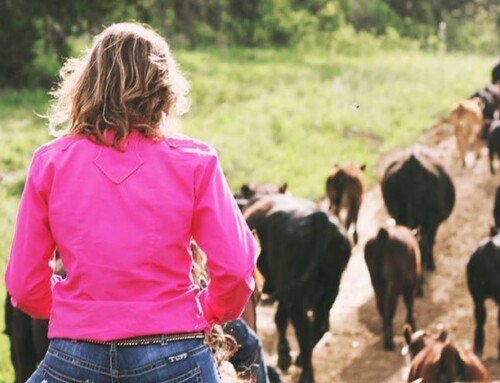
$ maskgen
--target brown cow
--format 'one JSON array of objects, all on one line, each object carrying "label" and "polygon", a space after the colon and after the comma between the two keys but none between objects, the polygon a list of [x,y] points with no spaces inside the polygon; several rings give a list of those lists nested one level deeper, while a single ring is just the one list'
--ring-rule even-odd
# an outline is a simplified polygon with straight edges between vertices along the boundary
[{"label": "brown cow", "polygon": [[476,159],[480,157],[481,144],[482,146],[481,139],[483,123],[483,114],[484,102],[478,97],[474,97],[474,98],[462,101],[452,108],[449,115],[448,121],[454,128],[454,132],[456,137],[458,153],[459,157],[462,161],[462,165],[466,166],[465,159],[466,152],[470,143],[473,143]]},{"label": "brown cow", "polygon": [[418,243],[411,230],[403,226],[395,226],[386,228],[381,228],[377,236],[369,240],[365,247],[365,260],[369,270],[372,283],[375,293],[377,307],[384,324],[384,350],[394,350],[393,333],[392,326],[399,296],[403,295],[404,300],[407,311],[406,321],[414,330],[415,326],[413,311],[414,300],[420,285],[421,275],[421,257]]},{"label": "brown cow", "polygon": [[[472,382],[484,382],[488,380],[488,373],[485,367],[479,358],[471,351],[463,348],[455,342],[450,342],[447,338],[447,331],[442,331],[436,338],[431,336],[425,341],[429,342],[411,359],[411,366],[408,378],[409,383],[420,380],[426,383],[450,383],[459,381]],[[411,349],[411,343],[407,346]],[[404,338],[408,341],[406,334]],[[421,342],[422,338],[417,341]]]},{"label": "brown cow", "polygon": [[346,163],[342,164],[335,164],[326,181],[326,191],[330,206],[330,210],[340,219],[340,213],[342,209],[346,209],[346,217],[344,222],[344,226],[348,231],[350,226],[354,225],[353,239],[355,244],[358,242],[357,223],[358,215],[362,200],[363,190],[363,182],[362,178],[366,165],[358,165],[354,163]]}]

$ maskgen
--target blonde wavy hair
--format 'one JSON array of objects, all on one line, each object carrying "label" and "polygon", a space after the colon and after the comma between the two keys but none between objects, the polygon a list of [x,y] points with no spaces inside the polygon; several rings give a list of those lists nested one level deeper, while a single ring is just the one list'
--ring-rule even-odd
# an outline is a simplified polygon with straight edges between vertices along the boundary
[{"label": "blonde wavy hair", "polygon": [[[148,26],[137,23],[121,23],[112,25],[95,37],[92,47],[80,57],[67,60],[60,71],[60,81],[55,90],[51,93],[54,98],[48,114],[50,133],[56,136],[67,135],[83,135],[99,143],[119,148],[122,141],[135,129],[147,137],[159,139],[175,129],[176,122],[175,117],[184,113],[189,109],[189,101],[187,97],[189,90],[189,83],[180,72],[166,41]],[[104,136],[106,129],[115,131],[113,144],[107,143]]]}]

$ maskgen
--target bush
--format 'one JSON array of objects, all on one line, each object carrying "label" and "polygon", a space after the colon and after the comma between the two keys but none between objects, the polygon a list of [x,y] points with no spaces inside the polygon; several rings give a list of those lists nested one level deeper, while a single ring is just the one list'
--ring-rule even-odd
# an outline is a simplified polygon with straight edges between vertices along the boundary
[{"label": "bush", "polygon": [[348,21],[353,25],[356,30],[368,31],[377,34],[384,34],[387,28],[392,28],[397,31],[403,31],[405,28],[405,24],[402,18],[395,12],[382,0],[361,0],[354,3],[348,16]]},{"label": "bush", "polygon": [[372,54],[380,50],[382,43],[381,39],[367,32],[363,31],[358,32],[350,25],[346,25],[346,26],[331,34],[332,40],[330,44],[330,48],[333,53],[351,55],[355,56]]}]

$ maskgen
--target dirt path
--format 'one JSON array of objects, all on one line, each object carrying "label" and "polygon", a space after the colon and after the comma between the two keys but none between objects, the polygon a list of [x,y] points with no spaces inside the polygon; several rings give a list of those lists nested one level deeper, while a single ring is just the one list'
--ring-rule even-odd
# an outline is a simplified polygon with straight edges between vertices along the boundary
[{"label": "dirt path", "polygon": [[[457,200],[452,216],[439,228],[435,250],[437,271],[426,274],[424,297],[417,300],[415,309],[417,326],[435,331],[443,324],[455,340],[464,345],[472,345],[474,328],[473,307],[466,285],[465,267],[470,255],[478,244],[487,234],[492,223],[493,197],[498,178],[489,174],[487,157],[483,154],[477,165],[463,170],[455,159],[455,142],[446,127],[430,131],[419,141],[435,148],[451,174],[456,188]],[[317,383],[352,382],[396,383],[406,381],[407,367],[405,358],[400,352],[404,342],[400,331],[404,322],[404,308],[400,300],[394,324],[396,351],[388,352],[382,350],[382,322],[376,310],[372,289],[363,256],[363,247],[367,239],[376,232],[387,216],[379,187],[375,187],[365,195],[360,218],[360,244],[353,249],[353,253],[342,281],[339,296],[330,313],[330,331],[323,337],[314,350],[313,361]],[[487,302],[488,316],[486,327],[486,342],[484,359],[492,380],[500,380],[500,363],[497,359],[496,347],[499,336],[496,324],[498,308],[491,302]],[[258,312],[258,329],[264,345],[267,359],[271,365],[276,365],[276,332],[273,318],[276,307],[259,307]],[[292,367],[284,376],[285,383],[296,383],[299,370]],[[292,350],[296,352],[298,348],[290,326],[289,330]],[[390,159],[390,155],[380,161],[380,175]]]}]

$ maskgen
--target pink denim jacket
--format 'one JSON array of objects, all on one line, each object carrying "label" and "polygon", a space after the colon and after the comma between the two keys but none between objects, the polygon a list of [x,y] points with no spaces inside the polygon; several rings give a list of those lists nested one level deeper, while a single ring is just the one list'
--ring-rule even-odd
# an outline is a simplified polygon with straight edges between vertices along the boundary
[{"label": "pink denim jacket", "polygon": [[[202,331],[211,325],[239,317],[254,287],[255,243],[225,180],[215,151],[207,145],[186,137],[167,138],[156,143],[135,131],[130,135],[123,152],[97,143],[83,137],[66,137],[57,139],[39,148],[34,154],[20,204],[15,233],[5,278],[13,304],[35,318],[50,318],[49,338],[85,339],[102,341],[156,334]],[[200,294],[191,277],[192,257],[188,246],[192,237],[206,253],[211,282]],[[52,269],[48,263],[57,247],[67,272],[67,278],[51,285]]]}]

